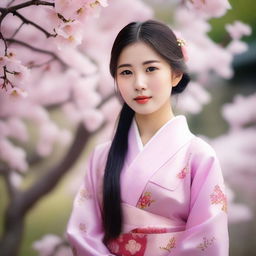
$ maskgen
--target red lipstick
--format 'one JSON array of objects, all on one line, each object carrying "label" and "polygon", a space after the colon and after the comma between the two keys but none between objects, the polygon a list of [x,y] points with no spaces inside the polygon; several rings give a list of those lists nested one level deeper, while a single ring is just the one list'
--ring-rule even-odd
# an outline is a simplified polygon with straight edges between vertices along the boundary
[{"label": "red lipstick", "polygon": [[151,98],[153,97],[143,96],[138,96],[134,99],[137,103],[142,104],[144,104],[148,102],[150,99]]}]

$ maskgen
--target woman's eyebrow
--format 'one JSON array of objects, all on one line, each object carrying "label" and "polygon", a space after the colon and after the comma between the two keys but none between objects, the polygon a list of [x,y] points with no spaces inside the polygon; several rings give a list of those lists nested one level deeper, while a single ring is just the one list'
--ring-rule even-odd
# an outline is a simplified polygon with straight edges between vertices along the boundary
[{"label": "woman's eyebrow", "polygon": [[149,60],[144,62],[143,61],[143,65],[151,64],[152,63],[156,63],[154,62],[159,63],[161,62],[158,60]]},{"label": "woman's eyebrow", "polygon": [[[147,60],[149,61],[145,61],[141,64],[145,65],[153,63],[160,63],[160,61],[156,60]],[[132,67],[132,65],[130,64],[122,64],[120,65],[116,68],[127,67]]]}]

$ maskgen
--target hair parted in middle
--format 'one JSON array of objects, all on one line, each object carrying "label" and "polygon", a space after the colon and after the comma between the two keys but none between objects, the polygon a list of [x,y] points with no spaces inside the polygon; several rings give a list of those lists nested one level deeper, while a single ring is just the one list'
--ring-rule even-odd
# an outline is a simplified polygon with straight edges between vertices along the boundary
[{"label": "hair parted in middle", "polygon": [[[178,43],[175,35],[169,27],[163,23],[153,20],[149,20],[142,22],[132,22],[125,26],[118,34],[114,42],[111,53],[110,66],[110,72],[114,79],[116,79],[117,64],[120,56],[124,48],[137,42],[143,42],[149,46],[169,63],[171,69],[178,74],[182,74],[182,78],[176,86],[172,88],[172,94],[181,93],[186,87],[190,80],[190,79],[187,73],[187,69],[181,47]],[[123,217],[122,213],[121,202],[120,176],[126,155],[128,146],[128,134],[135,112],[124,102],[120,115],[116,131],[109,150],[104,176],[103,193],[103,227],[105,232],[104,241],[106,243],[119,236],[122,230]]]}]

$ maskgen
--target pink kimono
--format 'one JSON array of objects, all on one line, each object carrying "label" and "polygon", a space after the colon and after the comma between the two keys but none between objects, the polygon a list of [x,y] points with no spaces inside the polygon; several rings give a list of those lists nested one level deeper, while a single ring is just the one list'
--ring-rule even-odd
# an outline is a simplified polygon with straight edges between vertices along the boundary
[{"label": "pink kimono", "polygon": [[184,116],[176,116],[163,126],[150,140],[145,146],[142,145],[137,126],[134,120],[129,133],[129,141],[128,152],[123,170],[121,174],[121,187],[122,207],[124,220],[122,234],[116,239],[105,245],[102,241],[104,233],[102,226],[102,186],[104,170],[110,143],[98,146],[91,155],[85,179],[76,197],[67,229],[67,236],[74,254],[80,256],[105,256],[109,255],[126,256],[198,256],[202,255],[213,256],[228,256],[229,244],[227,222],[227,201],[222,173],[214,151],[208,144],[190,132]]}]

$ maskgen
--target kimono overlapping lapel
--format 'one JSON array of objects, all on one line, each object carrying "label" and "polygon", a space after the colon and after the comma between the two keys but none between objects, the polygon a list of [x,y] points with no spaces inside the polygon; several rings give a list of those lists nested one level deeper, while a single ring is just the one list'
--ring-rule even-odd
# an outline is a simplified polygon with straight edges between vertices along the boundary
[{"label": "kimono overlapping lapel", "polygon": [[166,161],[170,159],[180,148],[192,139],[193,135],[189,130],[185,116],[177,116],[170,121],[155,134],[145,146],[142,150],[139,149],[138,140],[136,137],[136,128],[133,123],[129,132],[129,142],[127,159],[121,174],[121,191],[122,199],[127,203],[135,207],[142,193],[144,188],[154,173],[164,165]]}]

